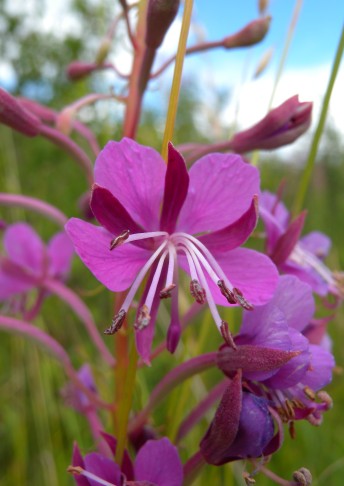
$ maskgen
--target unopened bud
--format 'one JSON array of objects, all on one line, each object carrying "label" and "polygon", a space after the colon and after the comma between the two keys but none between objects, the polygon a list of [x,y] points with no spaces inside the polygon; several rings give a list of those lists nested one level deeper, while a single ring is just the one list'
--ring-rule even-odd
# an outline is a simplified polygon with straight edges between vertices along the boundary
[{"label": "unopened bud", "polygon": [[223,41],[223,46],[226,48],[247,47],[258,43],[263,40],[268,31],[271,19],[270,15],[265,17],[257,19],[253,21],[248,24],[242,29],[236,33],[230,36],[226,37]]},{"label": "unopened bud", "polygon": [[293,479],[297,484],[299,486],[310,486],[312,483],[312,476],[309,470],[303,467],[293,473]]},{"label": "unopened bud", "polygon": [[258,2],[258,6],[259,12],[261,15],[265,14],[266,11],[269,5],[269,0],[259,0]]},{"label": "unopened bud", "polygon": [[145,42],[147,47],[156,49],[161,45],[166,34],[170,26],[174,20],[178,11],[180,0],[149,0],[147,12],[147,24]]},{"label": "unopened bud", "polygon": [[99,65],[95,63],[89,63],[78,61],[74,61],[68,65],[66,72],[69,79],[72,80],[79,80],[85,77],[94,71],[100,69]]},{"label": "unopened bud", "polygon": [[41,123],[39,119],[24,108],[20,104],[14,97],[0,87],[0,122],[27,136],[32,137],[39,135]]}]

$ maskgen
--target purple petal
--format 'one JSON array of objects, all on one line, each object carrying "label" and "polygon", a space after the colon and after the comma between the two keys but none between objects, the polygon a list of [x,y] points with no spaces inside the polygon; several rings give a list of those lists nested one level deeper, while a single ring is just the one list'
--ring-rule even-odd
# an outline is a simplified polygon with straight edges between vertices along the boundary
[{"label": "purple petal", "polygon": [[268,409],[268,403],[266,399],[252,395],[251,393],[243,392],[242,401],[242,408],[240,418],[239,426],[236,438],[233,443],[229,446],[226,452],[226,459],[223,463],[233,460],[242,459],[251,457],[256,458],[262,455],[265,448],[272,439],[274,431],[274,426],[272,418]]},{"label": "purple petal", "polygon": [[278,268],[282,271],[287,274],[293,275],[303,282],[308,284],[312,289],[313,291],[322,296],[326,296],[329,291],[329,287],[328,283],[324,280],[320,274],[310,267],[304,267],[289,260]]},{"label": "purple petal", "polygon": [[259,193],[259,174],[257,169],[245,163],[240,156],[229,154],[212,154],[205,156],[193,165],[189,172],[190,179],[188,195],[180,214],[180,219],[177,226],[179,231],[185,231],[191,234],[202,232],[216,231],[223,228],[236,221],[248,208],[254,195]]},{"label": "purple petal", "polygon": [[303,228],[306,215],[306,211],[303,211],[288,227],[284,234],[281,235],[278,239],[270,256],[277,265],[285,262],[291,253],[298,241],[300,237]]},{"label": "purple petal", "polygon": [[299,355],[293,358],[278,370],[272,377],[265,381],[265,383],[269,388],[283,389],[291,387],[302,381],[310,362],[310,353],[308,340],[299,332],[293,329],[289,329],[289,334],[291,341],[291,351],[302,351]]},{"label": "purple petal", "polygon": [[0,300],[4,300],[14,295],[26,292],[37,286],[37,279],[33,276],[31,276],[25,272],[22,268],[8,260],[4,258],[4,260],[0,262]]},{"label": "purple petal", "polygon": [[137,224],[119,201],[112,194],[109,190],[94,183],[92,190],[92,193],[90,205],[93,213],[99,223],[103,226],[112,234],[116,236],[123,232],[124,230],[128,230],[132,233],[140,233],[144,232],[143,228]]},{"label": "purple petal", "polygon": [[[270,300],[276,288],[278,281],[278,274],[275,266],[268,257],[256,251],[243,248],[239,248],[225,253],[213,254],[222,269],[234,287],[239,288],[246,300],[255,305],[261,305]],[[216,303],[220,305],[229,306],[228,302],[221,294],[218,288],[213,281],[207,278],[210,289]]]},{"label": "purple petal", "polygon": [[139,481],[149,481],[159,486],[182,486],[183,480],[183,468],[178,453],[177,448],[171,444],[167,438],[163,438],[159,440],[148,440],[139,451],[136,458],[134,467],[135,469],[135,479]]},{"label": "purple petal", "polygon": [[261,194],[259,207],[260,211],[260,215],[264,223],[267,235],[268,251],[272,252],[277,240],[286,229],[289,221],[289,213],[283,203],[279,201],[277,196],[266,191]]},{"label": "purple petal", "polygon": [[[315,311],[315,305],[310,286],[302,282],[296,277],[289,275],[285,275],[280,277],[276,291],[272,299],[267,306],[269,310],[276,307],[282,311],[287,321],[289,326],[301,332],[309,323]],[[249,315],[246,319],[250,319]]]},{"label": "purple petal", "polygon": [[230,383],[226,390],[216,411],[215,416],[208,430],[200,443],[200,449],[205,459],[209,464],[218,465],[224,464],[227,460],[227,452],[237,435],[242,404],[241,374],[239,371]]},{"label": "purple petal", "polygon": [[112,235],[102,228],[72,217],[66,225],[66,230],[74,245],[76,252],[84,263],[100,282],[112,291],[121,291],[127,289],[132,283],[138,272],[149,258],[151,252],[130,244],[124,244],[110,251],[109,248]]},{"label": "purple petal", "polygon": [[174,232],[177,220],[178,217],[187,195],[189,184],[189,177],[184,160],[180,153],[169,142],[168,149],[168,161],[165,179],[165,185],[163,203],[160,224],[160,230],[172,233]]},{"label": "purple petal", "polygon": [[37,276],[43,274],[46,254],[45,247],[41,239],[31,226],[25,223],[15,223],[15,224],[8,226],[4,234],[4,247],[9,257],[12,261],[30,271]]},{"label": "purple petal", "polygon": [[335,365],[334,357],[330,352],[324,349],[320,346],[314,345],[310,345],[311,357],[309,369],[306,373],[302,380],[302,384],[309,387],[314,391],[318,391],[331,382],[332,378],[333,369]]},{"label": "purple petal", "polygon": [[[112,484],[116,485],[116,486],[121,484],[121,472],[119,466],[112,460],[96,452],[88,454],[84,457],[85,470]],[[99,486],[99,482],[95,480],[89,478],[88,481],[91,486]]]},{"label": "purple petal", "polygon": [[47,251],[49,260],[49,272],[50,276],[55,278],[64,279],[68,274],[70,270],[71,262],[72,258],[74,254],[74,249],[72,244],[68,236],[64,233],[58,233],[51,239],[48,245]]},{"label": "purple petal", "polygon": [[[85,470],[85,464],[78,446],[76,442],[75,441],[73,448],[72,465],[81,467]],[[77,486],[90,486],[88,479],[83,476],[79,475],[75,475],[74,477],[75,483],[76,481]]]},{"label": "purple petal", "polygon": [[[125,450],[124,453],[121,468],[122,471],[128,481],[132,481],[134,478],[133,464],[127,450]],[[100,433],[108,445],[114,457],[116,454],[117,442],[116,438],[109,434],[105,432],[101,431]]]},{"label": "purple petal", "polygon": [[166,170],[166,165],[158,152],[151,148],[140,145],[127,137],[119,142],[109,142],[98,156],[95,166],[95,182],[101,186],[108,189],[126,209],[135,221],[147,230],[157,230],[159,226],[159,216],[164,187],[164,181]]},{"label": "purple petal", "polygon": [[310,252],[320,259],[326,257],[331,247],[331,239],[324,234],[320,232],[315,231],[306,235],[300,239],[299,243],[302,248]]},{"label": "purple petal", "polygon": [[249,208],[239,219],[223,229],[203,235],[198,238],[210,251],[228,251],[236,248],[244,243],[248,238],[255,228],[258,220],[258,199],[255,195]]}]

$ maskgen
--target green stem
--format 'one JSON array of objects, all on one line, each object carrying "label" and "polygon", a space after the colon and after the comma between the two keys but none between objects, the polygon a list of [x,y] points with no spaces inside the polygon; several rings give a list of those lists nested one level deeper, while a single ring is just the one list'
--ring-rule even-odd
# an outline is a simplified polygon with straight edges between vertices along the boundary
[{"label": "green stem", "polygon": [[133,397],[135,385],[138,357],[134,340],[131,344],[131,350],[130,350],[128,367],[126,375],[126,379],[123,398],[120,405],[118,416],[118,424],[116,456],[115,457],[117,464],[121,465],[126,445],[127,437],[127,429],[130,411],[131,411]]},{"label": "green stem", "polygon": [[162,155],[165,160],[167,160],[168,146],[168,142],[172,140],[177,110],[180,89],[183,65],[185,56],[187,39],[190,25],[193,5],[193,0],[185,0],[183,18],[176,59],[172,84],[167,115],[166,123],[162,147]]},{"label": "green stem", "polygon": [[317,127],[314,134],[307,161],[306,166],[303,172],[294,204],[294,215],[298,214],[303,206],[305,197],[310,181],[316,157],[319,144],[324,127],[329,106],[331,95],[338,72],[344,48],[344,29],[343,27],[341,34],[330,77],[324,99]]}]

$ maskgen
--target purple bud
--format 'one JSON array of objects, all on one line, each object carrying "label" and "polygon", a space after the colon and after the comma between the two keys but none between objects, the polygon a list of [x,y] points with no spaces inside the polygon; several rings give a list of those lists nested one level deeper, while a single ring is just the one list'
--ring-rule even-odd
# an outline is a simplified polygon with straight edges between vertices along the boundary
[{"label": "purple bud", "polygon": [[0,122],[29,137],[33,137],[39,134],[41,123],[39,119],[24,108],[20,104],[14,97],[0,87]]},{"label": "purple bud", "polygon": [[161,45],[167,31],[175,18],[178,11],[180,0],[150,0],[148,5],[147,14],[147,19],[146,36],[145,40],[146,46],[151,48],[156,49]]},{"label": "purple bud", "polygon": [[304,102],[300,103],[297,96],[293,96],[278,107],[270,111],[262,120],[252,127],[235,135],[230,142],[230,147],[233,151],[241,153],[257,149],[273,149],[293,142],[309,128],[311,122],[312,102]]},{"label": "purple bud", "polygon": [[25,110],[30,112],[40,119],[42,121],[49,123],[55,123],[57,115],[55,111],[32,100],[24,97],[18,97],[17,100],[19,103]]},{"label": "purple bud", "polygon": [[268,31],[271,19],[271,16],[266,17],[257,19],[253,21],[246,25],[246,26],[236,33],[227,37],[223,41],[223,45],[225,48],[229,48],[244,47],[253,45],[258,43],[263,40]]},{"label": "purple bud", "polygon": [[94,71],[110,68],[112,66],[108,64],[99,64],[94,62],[90,63],[79,61],[74,61],[68,65],[66,71],[67,77],[71,80],[79,80],[85,77]]},{"label": "purple bud", "polygon": [[167,338],[167,348],[169,352],[173,354],[175,351],[178,345],[180,339],[181,333],[181,326],[179,320],[171,319],[171,322],[168,329]]}]

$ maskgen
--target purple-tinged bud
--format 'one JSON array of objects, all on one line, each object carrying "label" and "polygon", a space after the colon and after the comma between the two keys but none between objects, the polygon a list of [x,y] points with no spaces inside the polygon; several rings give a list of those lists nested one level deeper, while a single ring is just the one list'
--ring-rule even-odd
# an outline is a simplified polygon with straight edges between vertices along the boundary
[{"label": "purple-tinged bud", "polygon": [[177,14],[180,2],[179,0],[149,0],[147,12],[147,22],[145,42],[147,47],[156,49],[161,45],[166,34],[170,26],[174,20]]},{"label": "purple-tinged bud", "polygon": [[57,117],[57,113],[53,110],[34,101],[24,97],[18,97],[17,100],[22,107],[33,114],[37,117],[42,121],[49,123],[55,123]]},{"label": "purple-tinged bud", "polygon": [[312,483],[312,476],[309,470],[303,467],[293,473],[293,479],[296,483],[299,486],[310,486]]},{"label": "purple-tinged bud", "polygon": [[14,97],[0,87],[0,122],[27,136],[32,137],[39,135],[41,123],[39,119],[24,108],[20,104]]},{"label": "purple-tinged bud", "polygon": [[79,80],[85,77],[94,71],[105,69],[112,67],[108,64],[102,64],[94,62],[90,63],[79,61],[74,61],[68,65],[66,72],[67,76],[70,80]]},{"label": "purple-tinged bud", "polygon": [[246,25],[246,26],[236,33],[227,37],[223,41],[223,47],[228,49],[230,48],[245,47],[257,44],[264,39],[268,31],[271,20],[271,16],[265,16],[267,17],[257,19],[253,21]]},{"label": "purple-tinged bud", "polygon": [[293,96],[276,108],[272,110],[259,122],[252,127],[235,135],[230,142],[230,148],[235,152],[241,153],[257,149],[272,149],[292,143],[308,129],[311,122],[312,102],[299,102],[298,96]]}]

